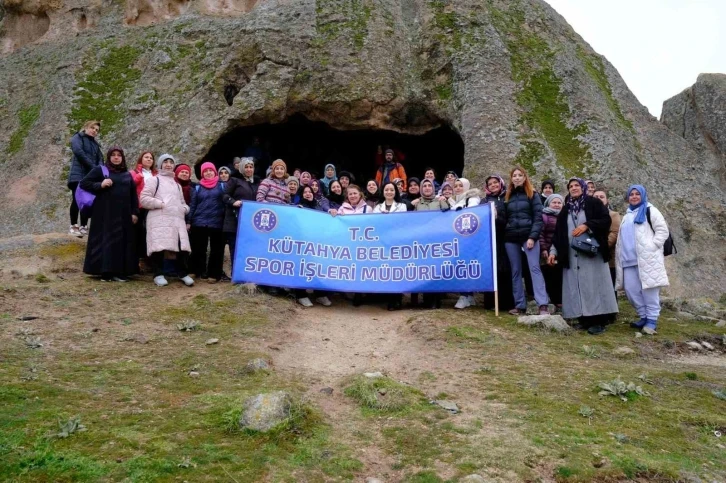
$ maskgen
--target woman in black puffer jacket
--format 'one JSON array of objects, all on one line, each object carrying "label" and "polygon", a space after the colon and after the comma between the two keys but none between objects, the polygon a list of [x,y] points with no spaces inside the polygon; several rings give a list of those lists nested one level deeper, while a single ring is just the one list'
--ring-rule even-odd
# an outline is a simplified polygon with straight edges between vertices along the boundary
[{"label": "woman in black puffer jacket", "polygon": [[542,213],[543,207],[539,196],[534,190],[525,170],[520,167],[515,167],[510,174],[510,181],[505,198],[504,214],[506,219],[505,230],[505,249],[511,265],[513,290],[515,303],[515,308],[509,312],[514,315],[526,313],[526,299],[522,277],[522,260],[520,254],[523,249],[526,256],[532,279],[535,295],[535,299],[539,307],[540,314],[547,314],[548,296],[539,263],[540,250],[538,238],[543,227]]},{"label": "woman in black puffer jacket", "polygon": [[255,168],[255,162],[253,157],[246,157],[241,159],[240,166],[241,171],[234,170],[226,184],[226,191],[222,198],[225,205],[225,213],[224,217],[223,230],[226,242],[229,246],[231,263],[234,264],[238,222],[238,214],[244,200],[255,201],[258,187],[261,181],[259,177],[254,174]]}]

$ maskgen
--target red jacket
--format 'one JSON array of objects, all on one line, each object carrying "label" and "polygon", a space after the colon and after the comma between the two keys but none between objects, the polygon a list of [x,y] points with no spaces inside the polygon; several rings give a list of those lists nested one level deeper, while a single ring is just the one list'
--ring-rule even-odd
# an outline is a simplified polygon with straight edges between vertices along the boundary
[{"label": "red jacket", "polygon": [[[142,171],[142,167],[139,163],[130,173],[136,185],[137,196],[140,197],[140,194],[144,186],[144,179]],[[155,168],[152,168],[152,173],[155,177],[159,171]]]}]

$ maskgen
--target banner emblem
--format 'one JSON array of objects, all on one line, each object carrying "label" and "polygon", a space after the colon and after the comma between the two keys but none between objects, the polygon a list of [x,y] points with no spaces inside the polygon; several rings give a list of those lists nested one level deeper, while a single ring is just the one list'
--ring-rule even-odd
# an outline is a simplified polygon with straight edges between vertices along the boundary
[{"label": "banner emblem", "polygon": [[458,216],[454,221],[454,230],[458,233],[463,236],[469,236],[473,234],[478,230],[480,225],[478,217],[474,214],[470,213],[466,213]]},{"label": "banner emblem", "polygon": [[276,228],[277,224],[277,217],[275,213],[267,209],[263,209],[256,212],[253,217],[252,221],[254,228],[258,231],[268,233],[272,231]]}]

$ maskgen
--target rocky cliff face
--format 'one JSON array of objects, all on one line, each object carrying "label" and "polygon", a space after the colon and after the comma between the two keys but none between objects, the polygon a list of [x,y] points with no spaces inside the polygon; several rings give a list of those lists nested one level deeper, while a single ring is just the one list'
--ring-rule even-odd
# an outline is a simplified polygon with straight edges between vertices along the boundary
[{"label": "rocky cliff face", "polygon": [[418,134],[446,124],[460,133],[465,145],[465,175],[479,183],[487,173],[508,171],[515,162],[524,165],[537,178],[585,175],[608,187],[617,204],[628,183],[645,183],[655,204],[665,212],[682,253],[668,262],[675,294],[686,295],[721,292],[724,285],[726,216],[722,186],[717,182],[722,160],[710,153],[700,153],[649,115],[607,60],[592,50],[555,11],[542,1],[464,0],[133,0],[7,0],[0,36],[5,55],[0,61],[0,175],[5,182],[0,219],[6,235],[65,229],[68,193],[65,189],[69,135],[88,118],[103,119],[102,145],[122,144],[133,157],[143,148],[176,153],[186,162],[199,161],[219,137],[238,126],[282,121],[297,113],[339,129],[384,129]]},{"label": "rocky cliff face", "polygon": [[722,161],[722,179],[726,179],[726,74],[701,74],[694,85],[664,102],[661,117],[661,121],[673,131],[693,143],[701,151],[709,151],[720,157]]}]

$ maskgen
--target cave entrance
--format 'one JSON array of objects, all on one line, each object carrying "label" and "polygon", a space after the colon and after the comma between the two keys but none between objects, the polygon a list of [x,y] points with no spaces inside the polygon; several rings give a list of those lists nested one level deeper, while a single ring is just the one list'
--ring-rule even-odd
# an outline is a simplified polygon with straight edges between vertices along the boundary
[{"label": "cave entrance", "polygon": [[[404,134],[392,131],[367,129],[353,130],[337,130],[323,122],[313,122],[300,115],[296,115],[281,123],[238,127],[220,137],[203,159],[213,161],[217,167],[231,166],[234,157],[262,152],[262,162],[257,162],[256,173],[263,177],[271,161],[279,158],[285,160],[291,175],[296,168],[310,172],[321,179],[325,165],[331,163],[335,165],[339,173],[343,170],[351,172],[356,177],[356,182],[363,187],[367,180],[375,177],[378,146],[391,148],[403,155],[402,163],[408,176],[422,178],[426,167],[435,169],[438,180],[442,179],[447,171],[452,170],[461,176],[464,165],[464,143],[460,136],[448,126],[438,127],[420,135]],[[194,168],[199,178],[200,163]],[[253,146],[255,138],[259,140],[259,147]]]}]

